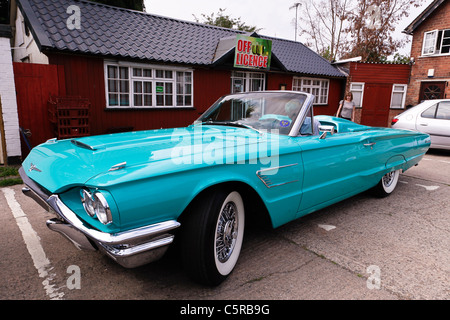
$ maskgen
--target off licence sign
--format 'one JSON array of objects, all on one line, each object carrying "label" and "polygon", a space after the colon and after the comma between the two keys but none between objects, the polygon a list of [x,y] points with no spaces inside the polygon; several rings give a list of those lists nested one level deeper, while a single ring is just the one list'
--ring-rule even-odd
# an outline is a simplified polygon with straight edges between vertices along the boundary
[{"label": "off licence sign", "polygon": [[234,67],[238,67],[256,69],[270,69],[271,51],[272,41],[264,39],[245,36],[243,35],[238,35],[236,41]]}]

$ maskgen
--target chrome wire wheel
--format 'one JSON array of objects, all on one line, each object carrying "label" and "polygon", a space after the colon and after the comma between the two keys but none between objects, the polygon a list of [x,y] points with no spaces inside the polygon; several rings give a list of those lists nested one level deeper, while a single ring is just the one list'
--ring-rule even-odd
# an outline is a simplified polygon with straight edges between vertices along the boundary
[{"label": "chrome wire wheel", "polygon": [[388,173],[383,176],[381,181],[381,185],[384,192],[387,195],[393,192],[396,187],[399,178],[400,170],[396,170]]},{"label": "chrome wire wheel", "polygon": [[239,192],[230,188],[218,187],[207,190],[190,205],[181,221],[183,227],[180,231],[180,247],[184,267],[189,276],[194,280],[203,284],[215,286],[220,284],[230,275],[238,261],[243,242],[245,223],[245,211],[244,202]]},{"label": "chrome wire wheel", "polygon": [[387,188],[391,186],[395,179],[395,171],[388,173],[387,174],[383,176],[382,181],[383,179],[383,185]]},{"label": "chrome wire wheel", "polygon": [[220,214],[217,226],[216,233],[216,251],[217,259],[222,263],[226,262],[229,258],[232,253],[235,246],[238,232],[238,222],[237,211],[235,203],[229,201],[225,206]]},{"label": "chrome wire wheel", "polygon": [[226,198],[219,213],[215,230],[215,237],[214,252],[215,262],[218,272],[223,275],[228,275],[233,269],[238,259],[243,241],[244,221],[244,206],[242,198],[238,192],[231,192]]}]

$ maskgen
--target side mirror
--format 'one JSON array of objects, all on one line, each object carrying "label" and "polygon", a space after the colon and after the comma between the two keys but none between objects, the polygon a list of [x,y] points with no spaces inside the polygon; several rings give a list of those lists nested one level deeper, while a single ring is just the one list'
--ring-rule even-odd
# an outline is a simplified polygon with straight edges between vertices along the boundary
[{"label": "side mirror", "polygon": [[332,136],[335,132],[335,127],[333,126],[324,125],[320,125],[319,127],[319,131],[323,133],[320,135],[320,139],[325,139],[327,135],[328,131]]}]

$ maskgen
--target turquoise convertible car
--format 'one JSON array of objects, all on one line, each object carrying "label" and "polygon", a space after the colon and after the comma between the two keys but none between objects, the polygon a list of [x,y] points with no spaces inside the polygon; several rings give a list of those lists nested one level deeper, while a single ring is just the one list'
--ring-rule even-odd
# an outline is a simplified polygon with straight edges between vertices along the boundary
[{"label": "turquoise convertible car", "polygon": [[264,91],[223,96],[194,123],[186,128],[166,129],[95,136],[64,140],[52,139],[34,148],[23,163],[20,173],[26,186],[23,191],[57,216],[47,222],[48,228],[62,234],[80,249],[100,250],[125,267],[136,267],[160,258],[171,244],[178,243],[182,260],[188,274],[195,280],[208,285],[218,285],[232,272],[239,257],[243,241],[245,225],[266,221],[274,228],[369,189],[373,189],[380,196],[390,195],[395,189],[400,173],[417,164],[430,147],[430,137],[426,134],[403,130],[368,127],[330,116],[313,116],[314,95],[288,91]]}]

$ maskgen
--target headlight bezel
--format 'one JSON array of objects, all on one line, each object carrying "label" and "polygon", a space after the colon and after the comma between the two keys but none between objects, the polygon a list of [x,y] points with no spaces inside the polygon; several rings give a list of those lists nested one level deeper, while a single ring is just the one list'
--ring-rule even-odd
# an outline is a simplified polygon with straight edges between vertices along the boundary
[{"label": "headlight bezel", "polygon": [[102,192],[97,190],[92,192],[86,188],[81,188],[80,193],[81,200],[83,207],[86,212],[90,217],[95,218],[99,221],[104,225],[107,225],[113,222],[113,220],[110,206],[107,201],[106,198]]},{"label": "headlight bezel", "polygon": [[112,223],[112,216],[110,207],[104,195],[99,191],[98,191],[93,194],[94,202],[94,210],[97,218],[102,224],[106,225]]},{"label": "headlight bezel", "polygon": [[94,199],[89,191],[89,190],[83,188],[83,189],[80,190],[81,202],[82,200],[83,207],[88,215],[91,217],[95,217],[95,209],[94,211],[95,206]]}]

